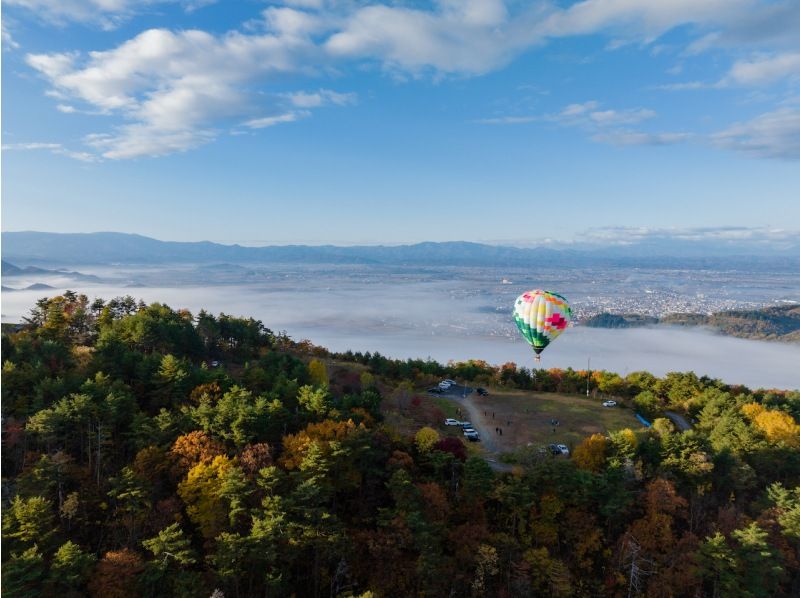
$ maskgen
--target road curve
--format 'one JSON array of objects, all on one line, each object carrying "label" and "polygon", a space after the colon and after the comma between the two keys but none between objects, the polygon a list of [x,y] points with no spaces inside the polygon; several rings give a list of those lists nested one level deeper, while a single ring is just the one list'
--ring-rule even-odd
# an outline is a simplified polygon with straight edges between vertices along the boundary
[{"label": "road curve", "polygon": [[687,431],[692,429],[692,426],[686,418],[677,413],[670,411],[665,411],[664,415],[672,421],[681,432]]}]

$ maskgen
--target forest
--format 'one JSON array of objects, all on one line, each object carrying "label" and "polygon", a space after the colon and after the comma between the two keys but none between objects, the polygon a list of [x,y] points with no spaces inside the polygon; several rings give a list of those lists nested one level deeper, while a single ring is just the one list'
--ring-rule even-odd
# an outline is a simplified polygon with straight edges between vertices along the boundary
[{"label": "forest", "polygon": [[[692,373],[649,374],[525,369],[511,363],[495,366],[479,361],[442,364],[431,361],[389,359],[377,353],[333,353],[308,341],[291,339],[250,318],[178,310],[125,297],[105,301],[69,292],[37,302],[23,324],[2,327],[2,589],[5,597],[74,596],[355,597],[460,596],[762,597],[800,595],[800,392],[732,386]],[[425,388],[445,376],[487,387],[579,394],[589,388],[598,401],[613,396],[649,419],[653,426],[588,436],[567,460],[530,450],[508,474],[494,471],[476,448],[427,427],[409,433],[386,424],[389,410],[406,409]],[[694,424],[691,431],[678,432],[662,414],[666,409],[680,413]]]},{"label": "forest", "polygon": [[708,327],[722,334],[743,338],[780,341],[785,342],[800,342],[800,304],[786,304],[759,309],[746,309],[723,311],[711,314],[691,313],[671,313],[660,318],[635,314],[613,314],[605,312],[587,318],[582,324],[590,327],[607,328],[627,328],[660,324],[679,326],[703,326]]}]

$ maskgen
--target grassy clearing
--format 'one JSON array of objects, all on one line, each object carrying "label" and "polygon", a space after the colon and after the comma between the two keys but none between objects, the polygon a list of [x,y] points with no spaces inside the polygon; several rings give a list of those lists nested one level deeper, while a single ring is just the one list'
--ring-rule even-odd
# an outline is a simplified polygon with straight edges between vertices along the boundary
[{"label": "grassy clearing", "polygon": [[464,419],[466,416],[457,412],[461,406],[457,402],[449,400],[443,397],[433,396],[422,392],[418,392],[403,400],[399,400],[387,395],[381,403],[381,411],[386,424],[393,428],[403,435],[413,435],[421,428],[427,426],[434,428],[443,436],[463,436],[461,429],[456,427],[444,425],[444,418]]},{"label": "grassy clearing", "polygon": [[453,401],[443,397],[427,397],[425,400],[430,402],[443,412],[446,418],[451,418],[460,419],[457,413],[458,405]]},{"label": "grassy clearing", "polygon": [[[541,445],[552,443],[563,443],[572,449],[585,437],[595,433],[604,433],[625,428],[639,429],[641,425],[635,417],[633,411],[624,407],[603,408],[599,399],[591,399],[577,395],[563,395],[552,393],[534,393],[519,391],[505,391],[495,392],[490,390],[489,397],[472,396],[473,405],[486,414],[484,418],[484,433],[493,434],[499,451],[506,452],[532,444]],[[553,433],[552,419],[560,420]],[[495,427],[502,427],[502,436],[496,434]]]}]

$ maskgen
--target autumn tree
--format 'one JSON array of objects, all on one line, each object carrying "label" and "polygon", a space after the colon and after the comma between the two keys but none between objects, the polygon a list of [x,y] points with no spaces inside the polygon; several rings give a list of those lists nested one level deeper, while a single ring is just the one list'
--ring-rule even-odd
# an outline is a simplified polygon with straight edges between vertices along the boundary
[{"label": "autumn tree", "polygon": [[224,454],[224,446],[218,441],[205,432],[197,430],[178,437],[175,441],[170,451],[179,473],[183,475],[196,465],[200,463],[205,463],[209,462],[218,456]]},{"label": "autumn tree", "polygon": [[327,387],[329,383],[329,378],[326,363],[318,359],[312,359],[308,365],[308,374],[311,382],[314,386],[321,387]]},{"label": "autumn tree", "polygon": [[752,423],[769,441],[797,448],[800,444],[800,427],[791,415],[783,411],[768,409],[757,403],[749,403],[742,406],[741,411]]},{"label": "autumn tree", "polygon": [[137,579],[144,568],[144,563],[139,555],[127,548],[117,551],[108,551],[97,564],[91,576],[88,586],[89,594],[94,598],[128,598],[131,594],[132,589],[137,587]]},{"label": "autumn tree", "polygon": [[608,447],[606,438],[601,434],[593,434],[582,441],[573,451],[573,460],[578,467],[593,472],[599,472],[605,463],[606,453]]},{"label": "autumn tree", "polygon": [[191,521],[197,525],[205,538],[212,539],[225,529],[228,523],[228,506],[221,493],[226,473],[230,468],[235,466],[235,462],[223,455],[215,457],[211,462],[201,462],[195,465],[188,473],[186,479],[181,482],[178,487],[178,494],[186,505],[186,511]]},{"label": "autumn tree", "polygon": [[432,428],[426,426],[417,431],[414,438],[415,445],[418,451],[422,454],[426,454],[430,452],[441,437],[438,432]]},{"label": "autumn tree", "polygon": [[256,475],[258,471],[273,464],[273,461],[270,446],[266,443],[257,443],[245,446],[240,455],[239,460],[242,468],[247,475],[252,477]]}]

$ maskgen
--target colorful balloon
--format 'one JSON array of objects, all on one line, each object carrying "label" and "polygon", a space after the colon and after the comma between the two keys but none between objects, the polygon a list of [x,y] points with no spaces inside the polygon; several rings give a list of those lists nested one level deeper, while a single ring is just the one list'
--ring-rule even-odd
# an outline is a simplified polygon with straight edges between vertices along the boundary
[{"label": "colorful balloon", "polygon": [[533,348],[537,362],[541,352],[567,328],[572,315],[568,302],[563,296],[548,291],[538,290],[533,290],[522,294],[515,301],[513,314],[514,320],[521,334]]}]

